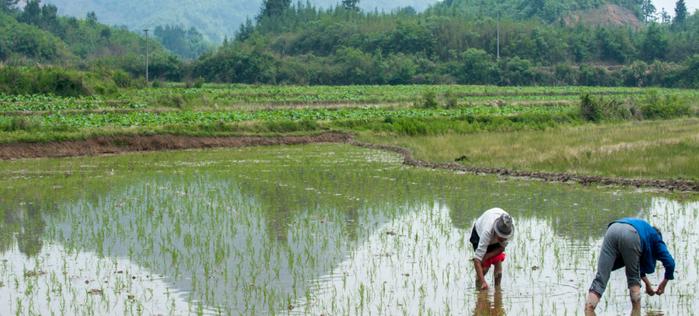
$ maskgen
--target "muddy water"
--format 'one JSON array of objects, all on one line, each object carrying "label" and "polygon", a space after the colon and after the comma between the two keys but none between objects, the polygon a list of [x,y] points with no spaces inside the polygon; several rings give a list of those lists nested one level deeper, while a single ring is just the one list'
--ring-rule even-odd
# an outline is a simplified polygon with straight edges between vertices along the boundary
[{"label": "muddy water", "polygon": [[[506,181],[493,177],[477,177],[402,167],[399,157],[386,153],[338,145],[306,146],[137,154],[110,157],[0,162],[0,314],[174,314],[376,314],[580,315],[586,290],[592,280],[605,224],[623,216],[640,216],[660,227],[677,262],[676,279],[663,297],[643,297],[644,314],[691,314],[697,302],[697,289],[699,203],[688,200],[679,201],[655,193],[532,182]],[[502,290],[476,293],[471,263],[470,226],[481,211],[495,206],[507,209],[516,219],[516,237],[509,248]],[[600,314],[628,314],[629,308],[623,271],[615,272],[599,309]],[[657,283],[663,274],[662,267],[650,279]]]}]

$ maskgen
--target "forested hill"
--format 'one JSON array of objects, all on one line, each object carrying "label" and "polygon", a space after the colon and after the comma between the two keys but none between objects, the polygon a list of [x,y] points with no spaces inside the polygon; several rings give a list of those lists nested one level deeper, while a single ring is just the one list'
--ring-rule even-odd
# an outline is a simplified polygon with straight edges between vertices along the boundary
[{"label": "forested hill", "polygon": [[[44,0],[45,3],[55,4],[59,9],[59,14],[77,17],[85,17],[88,12],[95,12],[102,22],[111,25],[123,25],[132,30],[151,29],[160,26],[179,26],[185,29],[196,28],[210,42],[219,43],[227,37],[233,37],[241,24],[248,18],[255,19],[264,0],[163,0],[153,1],[131,0]],[[498,12],[510,18],[523,19],[537,17],[550,22],[555,21],[573,11],[595,8],[605,4],[614,4],[629,10],[639,18],[643,18],[643,8],[652,2],[648,0],[561,0],[554,1],[540,0],[396,0],[388,1],[360,0],[357,6],[365,12],[381,11],[388,12],[396,9],[410,7],[419,13],[433,5],[432,11],[439,11],[446,14],[455,11],[468,16],[496,16]],[[298,3],[309,4],[321,9],[334,8],[343,0],[290,0],[291,5]]]},{"label": "forested hill", "polygon": [[[230,38],[234,36],[240,24],[244,23],[246,18],[255,19],[264,0],[162,0],[154,1],[132,0],[44,0],[44,2],[54,4],[58,7],[61,14],[79,17],[83,17],[89,12],[95,12],[102,22],[112,25],[124,25],[133,30],[171,25],[184,27],[186,29],[193,27],[202,32],[207,40],[220,43],[226,37]],[[397,8],[410,6],[421,11],[438,0],[398,0],[384,1],[366,0],[360,2],[360,7],[366,11],[389,11]],[[339,4],[342,0],[309,0],[309,3],[320,8],[331,8]]]},{"label": "forested hill", "polygon": [[445,0],[433,6],[432,11],[444,14],[455,11],[459,12],[460,15],[474,18],[486,16],[493,17],[499,15],[506,18],[517,19],[524,20],[522,19],[538,18],[548,22],[555,22],[565,17],[575,11],[587,10],[596,8],[606,5],[615,5],[628,10],[639,19],[645,19],[646,15],[651,13],[652,1],[648,0],[559,0],[555,1],[537,0]]},{"label": "forested hill", "polygon": [[[322,10],[306,5],[292,5],[286,0],[266,0],[258,19],[242,27],[237,38],[226,43],[215,52],[202,57],[192,66],[192,76],[226,82],[311,84],[387,84],[442,83],[519,85],[558,85],[697,86],[699,80],[699,14],[689,14],[685,8],[677,17],[659,22],[640,22],[631,9],[605,4],[620,10],[599,10],[594,2],[560,1],[569,4],[554,20],[516,8],[537,2],[544,3],[544,9],[554,1],[509,0],[501,2],[510,14],[502,14],[499,24],[490,14],[474,15],[471,10],[457,9],[469,0],[454,0],[421,13],[406,9],[387,14],[367,13],[356,8],[357,1],[344,1],[345,6],[332,10]],[[639,23],[632,28],[626,23],[565,23],[567,16],[586,16],[586,9],[598,12],[629,12],[627,16]],[[495,0],[472,1],[485,11]],[[496,32],[498,23],[500,32],[499,58]],[[450,10],[443,9],[450,4]]]},{"label": "forested hill", "polygon": [[[108,26],[100,23],[95,15],[90,15],[83,19],[59,16],[56,6],[43,4],[38,1],[29,1],[23,9],[13,5],[15,1],[1,1],[0,6],[0,64],[9,65],[32,65],[41,64],[59,65],[72,68],[103,68],[124,70],[134,75],[142,75],[144,67],[144,54],[145,42],[142,37],[127,30]],[[153,75],[160,76],[176,77],[180,62],[171,54],[163,49],[158,42],[152,39],[149,43]]]}]

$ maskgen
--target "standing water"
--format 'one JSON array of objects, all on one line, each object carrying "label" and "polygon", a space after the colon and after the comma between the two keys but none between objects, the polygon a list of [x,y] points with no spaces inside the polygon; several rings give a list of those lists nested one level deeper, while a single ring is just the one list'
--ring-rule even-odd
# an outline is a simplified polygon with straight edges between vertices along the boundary
[{"label": "standing water", "polygon": [[[699,236],[695,229],[699,214],[699,203],[688,200],[678,201],[656,193],[510,180],[404,167],[397,155],[340,145],[294,146],[136,154],[118,156],[0,162],[0,315],[22,314],[166,315],[197,314],[365,314],[384,315],[407,314],[542,315],[579,315],[592,278],[606,225],[619,217],[638,216],[660,227],[677,264],[676,278],[661,297],[643,297],[643,312],[668,315],[691,314],[696,304]],[[475,218],[491,207],[503,207],[515,217],[516,236],[509,246],[502,289],[479,293],[475,287],[469,231]],[[624,272],[614,273],[598,310],[601,314],[626,314],[630,312]],[[649,279],[657,285],[663,275],[661,266]]]}]

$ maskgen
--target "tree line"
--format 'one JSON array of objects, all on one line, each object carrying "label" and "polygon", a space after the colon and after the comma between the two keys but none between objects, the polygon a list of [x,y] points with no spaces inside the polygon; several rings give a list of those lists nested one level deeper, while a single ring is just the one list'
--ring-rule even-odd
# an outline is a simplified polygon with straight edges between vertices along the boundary
[{"label": "tree line", "polygon": [[[0,63],[6,66],[53,65],[84,70],[121,70],[135,77],[141,76],[144,72],[145,64],[144,55],[145,39],[141,36],[123,28],[111,27],[98,22],[98,17],[93,13],[88,13],[84,19],[59,16],[57,7],[50,4],[42,4],[40,0],[28,0],[23,8],[18,8],[18,0],[0,0]],[[174,55],[163,48],[157,41],[151,39],[147,42],[150,49],[150,70],[155,77],[171,80],[179,80],[182,73],[182,62]]]},{"label": "tree line", "polygon": [[[600,6],[601,1],[579,1],[569,0],[558,2],[556,16],[541,16],[539,12],[549,12],[552,1],[500,1],[500,7],[543,5],[525,15],[526,10],[508,10],[498,18],[490,1],[462,0],[445,1],[421,14],[408,8],[389,13],[363,12],[357,10],[358,1],[342,1],[337,7],[323,10],[308,4],[293,4],[288,0],[266,0],[258,16],[242,25],[236,39],[226,42],[214,52],[204,56],[191,65],[190,75],[213,81],[230,82],[296,84],[381,84],[448,83],[517,85],[547,85],[676,86],[680,87],[695,86],[698,80],[693,72],[699,59],[699,16],[687,13],[683,0],[677,1],[678,13],[673,20],[650,19],[644,15],[655,15],[655,9],[648,6],[647,1],[616,1],[646,21],[641,28],[606,26],[563,25],[561,18],[569,11]],[[500,35],[500,60],[496,56],[498,28]],[[480,10],[483,15],[473,15]]]},{"label": "tree line", "polygon": [[[609,3],[600,0],[527,1],[521,0],[446,0],[421,13],[408,7],[390,12],[364,12],[359,9],[359,0],[339,0],[338,5],[328,9],[320,9],[306,2],[293,4],[291,0],[265,0],[258,15],[241,25],[236,36],[211,51],[196,30],[173,26],[158,27],[154,35],[182,57],[171,54],[152,38],[147,43],[151,47],[150,72],[157,80],[204,80],[218,82],[284,84],[401,84],[458,83],[463,84],[699,87],[699,15],[689,13],[683,0],[677,1],[675,18],[665,18],[646,0],[616,0],[611,2],[622,6],[644,21],[641,27],[570,25],[563,23],[567,14]],[[7,66],[43,63],[85,70],[106,69],[126,72],[134,78],[144,74],[144,37],[124,29],[111,27],[99,23],[96,15],[92,12],[83,19],[57,16],[57,7],[29,0],[23,9],[17,8],[17,0],[0,0],[0,61]]]}]

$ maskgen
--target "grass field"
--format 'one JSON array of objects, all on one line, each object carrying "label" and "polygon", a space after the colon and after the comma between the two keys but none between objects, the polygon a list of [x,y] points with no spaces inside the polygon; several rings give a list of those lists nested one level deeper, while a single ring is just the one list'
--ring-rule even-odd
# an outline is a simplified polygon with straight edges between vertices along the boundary
[{"label": "grass field", "polygon": [[551,129],[482,133],[463,135],[449,134],[451,135],[409,137],[365,136],[364,141],[397,145],[411,149],[418,159],[442,162],[459,160],[464,164],[474,166],[497,167],[521,170],[543,171],[636,178],[679,178],[699,180],[699,118],[662,121],[653,121],[598,125],[592,124],[571,127],[563,126]]}]

